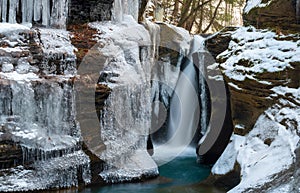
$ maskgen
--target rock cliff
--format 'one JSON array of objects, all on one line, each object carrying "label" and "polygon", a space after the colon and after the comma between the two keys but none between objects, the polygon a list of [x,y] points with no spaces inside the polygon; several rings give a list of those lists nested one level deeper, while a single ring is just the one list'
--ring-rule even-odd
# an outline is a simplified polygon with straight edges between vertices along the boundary
[{"label": "rock cliff", "polygon": [[245,25],[252,25],[258,28],[265,28],[269,27],[270,28],[277,29],[278,31],[283,30],[298,31],[300,30],[299,21],[298,16],[299,18],[299,2],[296,0],[268,0],[260,1],[248,0],[246,6],[244,10],[244,14],[243,16]]},{"label": "rock cliff", "polygon": [[[226,186],[233,192],[275,192],[279,191],[286,192],[300,192],[296,184],[299,178],[296,174],[295,165],[299,164],[299,159],[296,155],[299,139],[299,91],[300,83],[297,74],[299,74],[299,34],[291,34],[285,35],[267,30],[259,30],[252,27],[243,28],[222,32],[208,39],[207,44],[209,50],[213,50],[216,57],[217,62],[208,68],[212,79],[215,70],[220,70],[229,89],[231,105],[232,119],[234,128],[234,132],[230,142],[222,155],[212,169],[212,176],[207,180],[216,185]],[[217,49],[214,48],[215,42],[224,41],[224,36],[227,40],[225,46]],[[269,5],[265,8],[256,8],[259,9],[269,9]],[[284,179],[293,179],[289,182],[285,181]],[[274,5],[270,2],[270,9]],[[267,25],[275,26],[272,23]]]}]

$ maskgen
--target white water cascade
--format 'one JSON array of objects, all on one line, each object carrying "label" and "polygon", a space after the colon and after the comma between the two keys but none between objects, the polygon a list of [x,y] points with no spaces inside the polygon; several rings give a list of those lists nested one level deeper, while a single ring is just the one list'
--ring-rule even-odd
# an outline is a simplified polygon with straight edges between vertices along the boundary
[{"label": "white water cascade", "polygon": [[189,54],[182,66],[183,70],[179,75],[179,79],[176,86],[174,94],[171,100],[170,107],[170,113],[168,123],[168,134],[169,140],[165,143],[155,148],[154,160],[155,158],[159,164],[163,164],[169,161],[182,153],[189,146],[193,139],[198,127],[200,116],[200,107],[198,93],[198,80],[197,75],[196,68],[193,63],[193,54],[203,49],[204,43],[204,38],[199,36],[195,36],[192,42]]},{"label": "white water cascade", "polygon": [[69,0],[21,0],[23,1],[16,0],[0,0],[1,5],[0,16],[1,14],[0,20],[1,22],[16,23],[38,23],[44,26],[50,26],[58,28],[66,28],[66,22],[68,11]]},{"label": "white water cascade", "polygon": [[200,122],[201,128],[201,134],[204,136],[206,134],[208,125],[207,120],[208,115],[207,110],[208,109],[207,98],[206,83],[205,74],[206,76],[205,67],[205,54],[204,45],[199,49],[199,53],[203,53],[201,54],[199,54],[199,65],[198,63],[199,71],[199,80],[200,92],[201,110],[201,118]]}]

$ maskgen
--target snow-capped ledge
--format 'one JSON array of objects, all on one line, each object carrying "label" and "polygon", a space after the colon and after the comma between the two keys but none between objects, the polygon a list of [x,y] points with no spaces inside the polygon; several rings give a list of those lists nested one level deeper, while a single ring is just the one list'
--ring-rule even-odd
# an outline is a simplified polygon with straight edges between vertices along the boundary
[{"label": "snow-capped ledge", "polygon": [[[226,174],[233,170],[236,162],[240,165],[241,171],[241,183],[228,193],[246,192],[250,190],[258,189],[265,185],[270,183],[282,172],[291,169],[296,159],[295,153],[299,139],[296,131],[299,130],[300,120],[300,109],[297,107],[285,107],[287,101],[282,100],[281,103],[275,105],[267,110],[260,116],[251,132],[247,136],[233,135],[230,143],[223,154],[212,169],[212,174],[222,175]],[[294,128],[293,125],[298,125],[298,128]]]}]

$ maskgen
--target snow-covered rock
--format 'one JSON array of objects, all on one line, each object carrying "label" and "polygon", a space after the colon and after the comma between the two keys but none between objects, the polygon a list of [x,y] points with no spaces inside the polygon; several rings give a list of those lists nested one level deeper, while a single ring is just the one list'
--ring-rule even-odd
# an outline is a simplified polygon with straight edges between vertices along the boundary
[{"label": "snow-covered rock", "polygon": [[228,192],[240,192],[298,192],[296,184],[299,180],[297,165],[299,165],[299,157],[297,154],[299,147],[299,119],[300,115],[299,86],[299,80],[300,58],[298,57],[300,50],[298,43],[300,37],[296,34],[282,35],[266,30],[258,30],[252,27],[238,29],[227,33],[226,37],[230,36],[231,40],[228,44],[228,49],[226,50],[217,57],[217,62],[209,67],[209,69],[219,69],[223,73],[224,79],[228,86],[230,94],[232,116],[232,120],[234,127],[234,132],[231,141],[222,155],[212,169],[212,175],[217,180],[223,180],[231,177],[234,172],[240,174],[240,181],[238,185]]},{"label": "snow-covered rock", "polygon": [[9,63],[3,63],[2,66],[2,70],[0,71],[7,73],[7,72],[11,72],[15,69],[14,68],[13,64]]},{"label": "snow-covered rock", "polygon": [[279,33],[281,30],[296,31],[300,31],[299,18],[299,0],[248,0],[244,9],[243,19],[245,25],[252,25],[258,28],[269,28],[276,29]]}]

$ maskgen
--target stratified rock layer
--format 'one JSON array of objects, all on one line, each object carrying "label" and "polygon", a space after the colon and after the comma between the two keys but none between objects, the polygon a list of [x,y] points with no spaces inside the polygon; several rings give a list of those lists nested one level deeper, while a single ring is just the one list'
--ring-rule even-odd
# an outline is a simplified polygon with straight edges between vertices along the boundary
[{"label": "stratified rock layer", "polygon": [[[297,148],[299,139],[299,85],[300,87],[298,75],[300,67],[299,62],[299,37],[297,34],[283,35],[276,35],[276,33],[265,30],[258,30],[252,27],[240,28],[232,32],[227,32],[219,34],[208,41],[208,49],[212,49],[219,54],[218,50],[213,49],[212,42],[219,42],[218,37],[230,37],[231,40],[228,45],[228,49],[217,56],[217,63],[212,65],[209,69],[210,78],[216,78],[213,73],[217,69],[221,70],[225,81],[229,88],[234,132],[230,143],[221,157],[215,165],[212,171],[213,175],[209,179],[210,183],[217,185],[224,184],[229,188],[236,186],[231,192],[256,192],[260,191],[269,192],[275,192],[279,190],[285,192],[298,192],[293,184],[298,182],[298,177],[293,173],[293,169],[299,161],[294,152]],[[289,177],[294,176],[294,180],[290,183],[282,180]],[[229,178],[234,180],[230,181]]]},{"label": "stratified rock layer", "polygon": [[286,30],[295,31],[300,31],[300,25],[298,24],[296,12],[297,9],[296,4],[296,0],[268,0],[260,1],[248,0],[247,4],[244,10],[244,14],[243,16],[245,25],[252,25],[258,28],[270,28],[277,29],[279,33],[282,29]]}]

